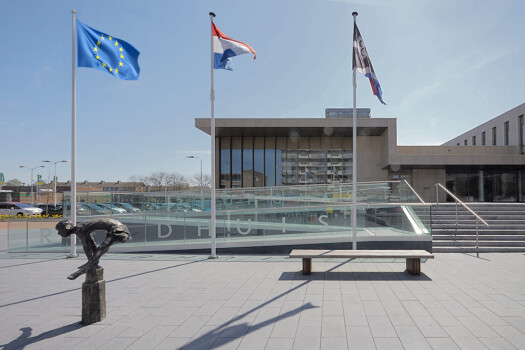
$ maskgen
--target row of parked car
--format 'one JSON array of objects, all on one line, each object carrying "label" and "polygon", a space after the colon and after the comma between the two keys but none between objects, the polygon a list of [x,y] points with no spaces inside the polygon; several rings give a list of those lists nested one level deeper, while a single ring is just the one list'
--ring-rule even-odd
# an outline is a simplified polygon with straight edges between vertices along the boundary
[{"label": "row of parked car", "polygon": [[[200,212],[201,210],[198,206],[186,203],[160,203],[138,202],[133,203],[115,202],[105,202],[103,203],[77,203],[76,210],[78,215],[99,215],[122,214],[148,212],[148,213],[185,212]],[[50,204],[37,204],[33,206],[29,204],[16,202],[0,202],[0,215],[17,216],[33,216],[38,215],[61,216],[64,212],[64,204],[60,203],[56,205]],[[71,207],[67,203],[65,211],[70,212]]]}]

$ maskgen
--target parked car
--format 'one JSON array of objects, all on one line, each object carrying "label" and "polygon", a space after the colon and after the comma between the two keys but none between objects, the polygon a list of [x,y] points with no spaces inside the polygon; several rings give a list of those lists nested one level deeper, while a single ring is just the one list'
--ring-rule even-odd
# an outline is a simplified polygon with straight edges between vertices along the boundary
[{"label": "parked car", "polygon": [[128,212],[124,209],[116,206],[110,203],[109,203],[103,202],[105,203],[96,203],[96,205],[109,210],[113,214],[124,214]]},{"label": "parked car", "polygon": [[47,215],[52,216],[59,215],[63,215],[63,205],[61,204],[57,204],[56,206],[52,204],[38,204],[34,206],[43,210],[41,214],[42,215]]},{"label": "parked car", "polygon": [[25,203],[13,202],[0,202],[0,215],[12,215],[21,216],[28,215],[32,216],[41,214],[43,210],[30,205]]},{"label": "parked car", "polygon": [[135,207],[128,203],[117,202],[113,202],[112,204],[125,210],[130,213],[138,213],[142,212],[140,209]]},{"label": "parked car", "polygon": [[107,215],[111,214],[111,211],[108,209],[102,207],[95,204],[82,203],[82,206],[85,206],[89,211],[90,215]]}]

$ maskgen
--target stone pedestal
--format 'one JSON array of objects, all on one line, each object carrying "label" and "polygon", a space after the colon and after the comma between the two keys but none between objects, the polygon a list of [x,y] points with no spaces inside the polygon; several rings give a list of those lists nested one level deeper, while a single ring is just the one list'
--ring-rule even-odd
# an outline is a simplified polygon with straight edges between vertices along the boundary
[{"label": "stone pedestal", "polygon": [[97,268],[99,269],[91,268],[86,274],[86,279],[82,286],[82,318],[81,323],[87,325],[101,321],[106,318],[105,282],[103,278],[103,268]]}]

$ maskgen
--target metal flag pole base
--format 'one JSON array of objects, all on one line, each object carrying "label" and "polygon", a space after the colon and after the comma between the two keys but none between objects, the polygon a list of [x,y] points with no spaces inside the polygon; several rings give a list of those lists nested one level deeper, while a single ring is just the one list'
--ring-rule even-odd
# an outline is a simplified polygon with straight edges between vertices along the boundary
[{"label": "metal flag pole base", "polygon": [[207,258],[210,259],[218,259],[218,255],[211,255]]},{"label": "metal flag pole base", "polygon": [[69,256],[68,254],[66,258],[74,258],[78,257],[78,254],[72,255],[73,254],[69,254]]}]

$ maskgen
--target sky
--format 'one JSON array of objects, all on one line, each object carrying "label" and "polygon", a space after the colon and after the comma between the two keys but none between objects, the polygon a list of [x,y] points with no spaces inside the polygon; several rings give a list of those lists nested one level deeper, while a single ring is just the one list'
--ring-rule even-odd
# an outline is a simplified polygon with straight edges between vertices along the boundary
[{"label": "sky", "polygon": [[[350,108],[352,104],[352,11],[358,11],[357,22],[383,91],[384,106],[373,95],[367,78],[357,75],[357,106],[372,109],[372,117],[397,118],[398,145],[438,145],[525,102],[525,45],[523,41],[525,4],[522,0],[400,0],[394,1],[366,0],[232,0],[156,1],[6,0],[1,3],[0,28],[2,51],[0,58],[0,131],[3,149],[0,153],[0,171],[7,181],[15,178],[29,184],[31,172],[18,166],[37,167],[44,160],[71,160],[72,9],[76,9],[78,20],[96,29],[127,41],[139,51],[140,78],[135,81],[123,81],[97,69],[76,68],[77,181],[127,181],[131,175],[146,175],[160,171],[181,173],[189,176],[200,173],[199,159],[186,159],[190,155],[202,157],[204,174],[210,174],[210,136],[195,128],[195,117],[210,117],[210,11],[216,12],[215,25],[229,37],[249,44],[257,53],[257,60],[248,54],[233,58],[233,71],[215,70],[215,118],[323,118],[325,108]],[[71,166],[66,163],[57,166],[58,181],[70,180]],[[53,168],[34,170],[45,179],[53,176]]]}]

